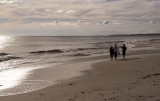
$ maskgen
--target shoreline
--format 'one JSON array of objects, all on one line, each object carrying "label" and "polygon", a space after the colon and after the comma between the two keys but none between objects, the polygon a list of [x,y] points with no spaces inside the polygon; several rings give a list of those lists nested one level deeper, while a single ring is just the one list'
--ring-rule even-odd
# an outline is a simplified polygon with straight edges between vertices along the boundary
[{"label": "shoreline", "polygon": [[[92,64],[103,61],[104,60],[110,60],[109,56],[107,55],[97,55],[99,56],[86,57],[78,58],[74,60],[68,62],[64,64],[58,65],[54,67],[49,67],[37,69],[31,68],[15,68],[14,70],[10,70],[4,71],[0,77],[1,79],[5,79],[6,77],[7,82],[12,82],[10,83],[5,83],[0,87],[2,87],[0,93],[1,96],[8,96],[21,94],[33,92],[38,90],[43,89],[50,86],[58,84],[62,82],[65,82],[81,78],[85,77],[89,75],[90,75],[90,71],[92,68]],[[56,76],[60,74],[62,74],[62,76],[54,78]],[[128,57],[133,56],[135,55],[130,53]],[[14,74],[18,72],[21,71],[21,73],[16,74]],[[118,58],[122,58],[121,54]],[[10,77],[11,74],[15,76],[11,77]],[[10,74],[10,75],[9,75],[5,75],[9,73]],[[8,80],[8,78],[11,78],[11,79]],[[4,87],[7,89],[3,89]],[[145,54],[147,54],[146,52]],[[45,70],[45,74],[44,72]],[[66,72],[63,72],[64,71]],[[44,75],[41,75],[42,74]],[[4,85],[6,86],[3,86]]]},{"label": "shoreline", "polygon": [[[69,61],[64,64],[61,64],[54,67],[46,67],[38,69],[30,68],[16,68],[13,70],[8,70],[3,72],[0,78],[8,80],[8,82],[13,82],[13,84],[4,83],[1,87],[3,87],[2,89],[0,92],[1,97],[6,96],[10,96],[15,95],[28,93],[36,91],[54,85],[59,84],[59,83],[68,81],[83,77],[88,75],[87,71],[91,69],[91,64],[97,62],[104,60],[105,57],[106,59],[106,56],[102,55],[104,56],[99,56],[83,58],[79,58],[72,61]],[[79,66],[81,63],[86,65],[84,66]],[[75,72],[69,75],[68,75],[70,72]],[[54,77],[58,75],[60,76],[55,78]],[[74,68],[77,66],[78,64],[78,68]],[[10,75],[5,75],[9,73],[10,73]],[[3,89],[5,86],[6,88],[7,89]],[[11,74],[13,77],[10,77]],[[58,74],[62,74],[62,76],[60,75]],[[7,79],[10,78],[12,79]],[[4,87],[2,86],[5,85]],[[18,73],[19,72],[21,73]],[[16,74],[17,73],[19,74]],[[44,75],[41,75],[42,74]],[[7,88],[8,87],[10,88]]]},{"label": "shoreline", "polygon": [[[160,79],[155,78],[157,79],[153,78],[152,77],[159,77],[160,69],[156,68],[152,69],[151,65],[155,66],[160,66],[157,62],[160,56],[159,52],[156,54],[149,54],[145,55],[133,56],[133,58],[129,57],[128,56],[126,61],[120,61],[123,59],[119,59],[115,61],[104,61],[93,64],[92,66],[93,68],[88,72],[91,72],[89,76],[81,77],[77,79],[72,79],[66,82],[64,82],[54,85],[35,91],[23,94],[0,97],[0,101],[8,101],[13,100],[20,101],[24,98],[27,98],[23,100],[25,101],[29,101],[27,100],[36,101],[42,101],[46,100],[49,101],[56,100],[57,98],[61,99],[58,101],[77,101],[81,100],[88,101],[93,100],[97,101],[100,100],[100,95],[102,99],[103,97],[103,101],[110,101],[114,99],[116,101],[127,101],[126,98],[134,101],[136,101],[132,99],[152,99],[148,101],[151,101],[157,99],[159,100],[160,98],[156,96],[158,90],[158,88],[156,92],[154,85],[145,85],[145,82],[149,82],[149,80],[143,79],[145,80],[138,79],[141,78],[148,77],[150,80],[149,74],[151,77],[151,80],[152,81],[158,85],[155,87],[160,87],[157,83],[160,82]],[[150,93],[154,93],[149,95],[143,94],[147,92],[141,92],[141,96],[137,94],[139,90],[138,88],[145,90],[148,89],[148,86],[151,86],[150,89],[155,89]],[[128,92],[135,95],[131,97],[131,96],[127,95],[125,96],[121,93],[125,93],[123,92]],[[142,65],[141,69],[135,66],[135,69],[130,67],[134,67],[133,64],[138,66]],[[121,68],[117,68],[117,66],[121,66],[120,65],[126,66],[124,68],[120,67]],[[147,64],[142,64],[141,62],[145,62]],[[110,66],[110,69],[109,67],[105,68],[104,66]],[[152,76],[152,75],[156,74],[157,72],[157,76]],[[129,67],[131,70],[127,69]],[[154,97],[149,97],[149,96],[153,96]],[[149,63],[150,65],[146,65]],[[143,85],[144,87],[140,86]],[[108,69],[108,71],[105,70]],[[152,64],[155,63],[157,64]]]}]

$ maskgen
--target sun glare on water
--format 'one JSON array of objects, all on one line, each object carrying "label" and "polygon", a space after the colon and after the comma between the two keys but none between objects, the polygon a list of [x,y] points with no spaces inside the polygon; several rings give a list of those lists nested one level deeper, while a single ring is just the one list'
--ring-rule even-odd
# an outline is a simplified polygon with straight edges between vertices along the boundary
[{"label": "sun glare on water", "polygon": [[6,46],[7,42],[11,40],[11,37],[7,36],[0,36],[0,49],[3,49],[4,46]]}]

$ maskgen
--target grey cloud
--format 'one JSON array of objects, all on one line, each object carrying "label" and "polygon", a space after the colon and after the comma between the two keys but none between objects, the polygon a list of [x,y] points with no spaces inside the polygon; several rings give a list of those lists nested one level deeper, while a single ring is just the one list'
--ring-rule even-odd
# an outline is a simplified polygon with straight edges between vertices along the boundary
[{"label": "grey cloud", "polygon": [[60,19],[56,18],[58,19],[54,18],[27,18],[23,20],[25,21],[24,22],[28,23],[31,22],[51,22],[55,21],[59,22],[68,21],[77,21],[73,19],[62,19],[58,18]]},{"label": "grey cloud", "polygon": [[103,24],[121,24],[119,21],[115,20],[110,21],[106,20],[105,21],[104,19]]},{"label": "grey cloud", "polygon": [[109,24],[109,21],[105,20],[104,19],[103,24]]},{"label": "grey cloud", "polygon": [[6,18],[0,18],[0,23],[4,23],[10,21]]},{"label": "grey cloud", "polygon": [[[43,23],[52,22],[56,21],[65,22],[65,21],[70,23],[74,22],[78,23],[77,20],[79,19],[83,19],[90,23],[90,25],[87,25],[86,29],[91,28],[89,29],[103,30],[107,28],[105,27],[110,27],[104,24],[117,24],[117,25],[113,25],[111,26],[115,26],[121,30],[129,26],[135,26],[136,23],[140,24],[144,24],[144,23],[149,26],[149,27],[142,26],[141,30],[142,29],[150,30],[147,28],[150,28],[150,26],[154,26],[153,30],[154,29],[158,29],[159,26],[156,27],[157,24],[160,24],[160,10],[159,12],[160,6],[160,0],[23,0],[23,2],[20,6],[18,3],[21,3],[13,0],[10,0],[12,4],[5,4],[10,1],[8,0],[7,2],[3,0],[4,4],[0,3],[0,8],[1,10],[0,15],[3,15],[3,18],[0,19],[0,27],[4,27],[7,21],[7,25],[25,27],[25,25],[29,25],[35,27],[32,23],[37,24],[39,27],[39,23]],[[54,13],[58,10],[60,10],[63,9],[63,13]],[[155,21],[151,23],[153,24],[149,24],[150,20]],[[125,23],[120,25],[119,25],[119,21],[123,23]],[[137,24],[134,30],[138,29]],[[122,25],[125,27],[121,28],[121,26]],[[13,19],[15,22],[12,23]],[[84,23],[80,22],[85,25],[85,21]],[[102,21],[106,19],[108,20],[104,21]],[[118,21],[113,21],[116,20]]]},{"label": "grey cloud", "polygon": [[25,20],[23,21],[28,23],[31,22],[40,22],[53,21],[53,19],[51,18],[27,18],[22,20]]},{"label": "grey cloud", "polygon": [[158,22],[155,21],[149,21],[150,24],[154,24]]},{"label": "grey cloud", "polygon": [[45,16],[45,11],[39,8],[40,9],[34,8],[36,9],[22,8],[19,8],[15,9],[11,11],[10,12],[16,17],[22,17],[33,16],[31,17],[36,16]]},{"label": "grey cloud", "polygon": [[85,22],[87,21],[84,20],[77,20],[78,23]]},{"label": "grey cloud", "polygon": [[92,11],[94,9],[88,9],[86,10],[81,10],[80,12],[76,13],[77,18],[78,17],[86,15]]},{"label": "grey cloud", "polygon": [[64,26],[71,26],[78,27],[79,25],[79,24],[75,22],[61,21],[57,21],[59,20],[51,22],[44,23],[40,23],[40,25],[45,26],[53,26],[57,25]]}]

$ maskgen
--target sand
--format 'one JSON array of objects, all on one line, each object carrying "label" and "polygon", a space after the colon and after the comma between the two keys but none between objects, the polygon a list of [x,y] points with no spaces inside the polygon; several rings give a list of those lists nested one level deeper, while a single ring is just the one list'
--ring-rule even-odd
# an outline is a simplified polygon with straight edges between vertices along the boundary
[{"label": "sand", "polygon": [[119,59],[115,61],[103,61],[92,65],[93,69],[92,69],[88,71],[89,75],[73,80],[67,82],[63,82],[59,84],[55,85],[36,91],[24,94],[8,96],[0,97],[0,101],[160,101],[160,54],[150,54],[148,55],[142,55],[129,57],[124,61],[123,59]]}]

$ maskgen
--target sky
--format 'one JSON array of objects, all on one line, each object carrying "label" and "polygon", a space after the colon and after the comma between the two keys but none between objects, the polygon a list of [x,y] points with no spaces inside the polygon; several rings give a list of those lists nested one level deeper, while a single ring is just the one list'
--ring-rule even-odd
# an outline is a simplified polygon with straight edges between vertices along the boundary
[{"label": "sky", "polygon": [[0,35],[42,35],[47,36],[45,35],[62,36],[80,36],[100,35],[123,34],[131,34],[156,33],[160,33],[160,0],[0,0]]}]

